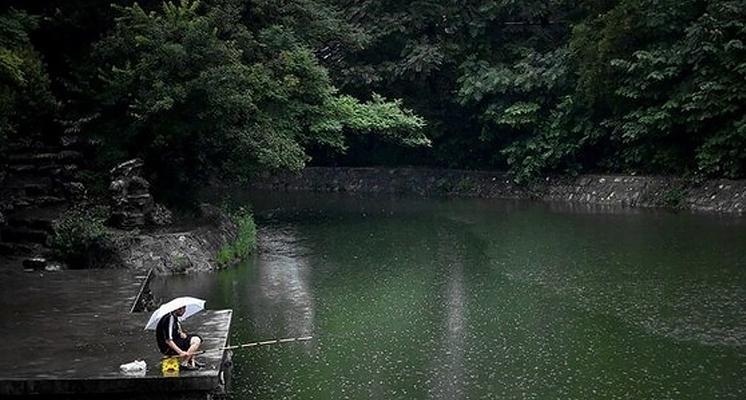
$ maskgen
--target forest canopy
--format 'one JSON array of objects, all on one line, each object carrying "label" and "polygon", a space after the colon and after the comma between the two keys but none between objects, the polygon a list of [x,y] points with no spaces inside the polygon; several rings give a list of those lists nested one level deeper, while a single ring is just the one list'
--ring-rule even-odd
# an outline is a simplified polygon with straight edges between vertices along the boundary
[{"label": "forest canopy", "polygon": [[57,0],[43,3],[15,1],[0,16],[0,142],[20,137],[75,132],[100,138],[105,146],[100,155],[106,163],[139,155],[152,173],[164,182],[199,182],[214,175],[243,179],[258,171],[301,168],[310,162],[321,165],[419,165],[454,168],[507,170],[520,182],[551,173],[605,172],[675,174],[733,178],[746,176],[746,47],[746,9],[742,0],[471,1],[241,0],[125,1]]}]

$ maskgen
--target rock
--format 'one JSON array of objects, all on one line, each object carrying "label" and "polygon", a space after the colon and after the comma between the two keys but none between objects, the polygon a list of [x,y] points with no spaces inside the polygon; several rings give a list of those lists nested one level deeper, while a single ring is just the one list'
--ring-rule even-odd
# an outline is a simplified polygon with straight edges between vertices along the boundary
[{"label": "rock", "polygon": [[142,209],[148,207],[152,207],[154,203],[151,195],[146,193],[147,194],[139,194],[135,195],[129,194],[125,197],[126,201],[126,204],[133,205],[137,208]]},{"label": "rock", "polygon": [[110,183],[109,190],[111,192],[118,192],[122,191],[126,188],[126,184],[124,180],[120,179],[116,179],[118,180],[114,180]]},{"label": "rock", "polygon": [[126,211],[116,211],[112,213],[109,223],[113,225],[122,228],[128,229],[140,227],[145,225],[145,216],[143,213]]},{"label": "rock", "polygon": [[63,147],[72,147],[80,143],[82,139],[81,138],[80,136],[76,135],[62,135],[60,139],[61,142]]},{"label": "rock", "polygon": [[87,192],[85,187],[83,183],[79,182],[68,182],[63,184],[63,189],[66,195],[75,199],[82,199],[87,196]]},{"label": "rock", "polygon": [[63,269],[61,264],[59,263],[50,263],[50,264],[45,266],[44,269],[45,271],[52,272],[57,272],[62,270]]},{"label": "rock", "polygon": [[155,205],[152,211],[148,216],[148,222],[156,226],[165,226],[173,224],[173,215],[171,211],[161,204],[155,204]]},{"label": "rock", "polygon": [[47,259],[40,257],[25,259],[22,264],[24,267],[24,269],[35,270],[41,270],[47,268]]},{"label": "rock", "polygon": [[211,224],[218,225],[223,224],[228,219],[226,215],[219,208],[207,203],[204,203],[199,205],[200,218],[206,222]]},{"label": "rock", "polygon": [[134,176],[130,178],[128,190],[132,193],[148,193],[150,186],[149,182],[140,176]]},{"label": "rock", "polygon": [[112,176],[120,176],[126,178],[131,178],[135,176],[139,176],[141,173],[143,165],[143,161],[140,159],[133,159],[122,163],[116,166],[109,171]]},{"label": "rock", "polygon": [[[134,159],[118,165],[111,170],[112,178],[109,188],[112,203],[115,210],[112,214],[109,221],[112,226],[128,229],[141,227],[149,223],[160,225],[170,223],[170,212],[167,216],[164,208],[156,210],[155,203],[149,191],[150,185],[144,178],[140,176],[143,164],[142,160]],[[158,215],[154,215],[157,211]]]}]

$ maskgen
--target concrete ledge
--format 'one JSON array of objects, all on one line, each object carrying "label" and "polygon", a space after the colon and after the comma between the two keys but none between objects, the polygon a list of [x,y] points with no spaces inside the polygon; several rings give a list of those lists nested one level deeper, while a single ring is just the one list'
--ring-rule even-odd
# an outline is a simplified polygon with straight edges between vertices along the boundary
[{"label": "concrete ledge", "polygon": [[[55,332],[55,339],[45,341],[30,339],[28,344],[15,348],[16,353],[22,349],[24,354],[12,357],[12,367],[0,370],[0,396],[15,395],[41,395],[59,398],[79,398],[89,396],[105,395],[109,398],[206,398],[221,386],[221,371],[225,354],[221,351],[208,352],[201,357],[208,366],[200,371],[184,371],[178,376],[163,376],[160,369],[161,356],[157,350],[153,331],[142,330],[149,316],[145,313],[135,314],[118,313],[96,318],[89,314],[76,314],[67,316],[65,321],[51,320],[41,313],[38,318],[28,319],[28,327],[19,327],[22,335],[25,328]],[[198,314],[183,323],[185,330],[200,334],[204,339],[203,350],[219,349],[227,345],[232,314],[231,310],[210,311]],[[135,360],[145,360],[149,368],[144,376],[129,376],[119,372],[119,365]]]},{"label": "concrete ledge", "polygon": [[529,199],[627,207],[660,207],[739,215],[746,213],[746,180],[709,180],[695,183],[678,177],[666,176],[599,175],[595,174],[580,175],[576,177],[562,176],[549,176],[527,185],[517,185],[506,173],[497,171],[474,171],[416,168],[363,168],[309,167],[296,174],[291,173],[257,176],[252,181],[252,188],[265,190],[370,193],[413,194],[428,196],[454,196],[507,199]]}]

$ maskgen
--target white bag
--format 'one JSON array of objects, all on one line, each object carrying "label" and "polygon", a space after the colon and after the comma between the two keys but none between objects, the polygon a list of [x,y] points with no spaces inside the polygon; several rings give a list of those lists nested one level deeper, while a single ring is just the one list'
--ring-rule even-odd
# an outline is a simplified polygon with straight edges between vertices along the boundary
[{"label": "white bag", "polygon": [[133,375],[145,375],[146,371],[146,362],[143,360],[137,360],[130,363],[120,365],[120,369],[124,374]]}]

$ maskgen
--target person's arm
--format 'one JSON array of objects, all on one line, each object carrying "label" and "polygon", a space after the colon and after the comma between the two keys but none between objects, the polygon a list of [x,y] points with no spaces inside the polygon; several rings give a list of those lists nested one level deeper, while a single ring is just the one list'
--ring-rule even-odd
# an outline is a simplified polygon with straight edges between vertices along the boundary
[{"label": "person's arm", "polygon": [[181,357],[186,357],[190,355],[188,352],[181,349],[177,346],[173,340],[167,339],[166,342],[167,345],[176,352],[177,355]]},{"label": "person's arm", "polygon": [[182,339],[186,339],[187,338],[187,334],[183,327],[179,322],[178,325],[178,330],[180,335]]}]

